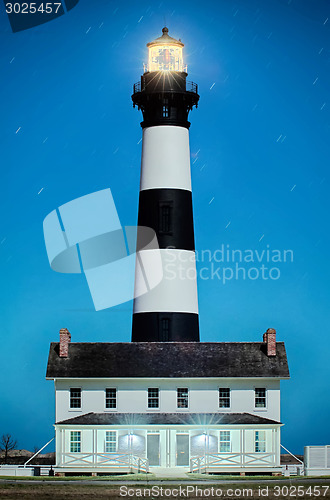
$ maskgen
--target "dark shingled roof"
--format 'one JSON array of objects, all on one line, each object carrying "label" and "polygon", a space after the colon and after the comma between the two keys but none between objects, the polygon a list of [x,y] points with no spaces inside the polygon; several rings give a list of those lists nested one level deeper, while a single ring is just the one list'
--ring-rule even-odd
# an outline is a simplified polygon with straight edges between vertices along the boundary
[{"label": "dark shingled roof", "polygon": [[132,342],[128,343],[69,343],[69,353],[68,358],[59,358],[59,343],[51,343],[46,378],[92,378],[134,378],[138,377],[155,378],[169,378],[182,377],[186,378],[213,377],[266,377],[289,378],[289,371],[284,343],[280,342],[276,344],[276,356],[268,357],[266,353],[266,345],[262,343],[219,343],[211,342],[207,343],[195,342]]},{"label": "dark shingled roof", "polygon": [[269,424],[282,424],[279,422],[247,413],[94,413],[89,413],[58,422],[56,424],[69,425],[126,425],[130,426],[147,425],[224,425]]}]

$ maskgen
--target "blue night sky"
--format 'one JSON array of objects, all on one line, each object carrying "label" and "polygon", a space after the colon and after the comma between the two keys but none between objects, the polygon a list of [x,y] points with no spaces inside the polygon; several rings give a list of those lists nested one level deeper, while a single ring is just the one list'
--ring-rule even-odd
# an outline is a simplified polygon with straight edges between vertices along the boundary
[{"label": "blue night sky", "polygon": [[[50,342],[59,339],[59,328],[68,327],[74,342],[130,341],[132,302],[95,313],[84,275],[57,274],[49,268],[41,224],[46,215],[60,205],[81,196],[110,186],[122,224],[135,225],[137,220],[141,145],[140,113],[131,104],[132,83],[138,81],[147,60],[146,43],[159,36],[165,20],[171,36],[183,39],[189,78],[199,84],[200,106],[189,115],[192,125],[190,130],[196,250],[239,249],[293,251],[293,261],[262,264],[280,269],[280,279],[232,279],[223,284],[221,279],[198,280],[201,341],[261,341],[264,330],[275,327],[280,341],[285,341],[292,380],[282,382],[282,444],[295,453],[302,453],[304,445],[329,444],[330,399],[329,394],[329,194],[330,70],[330,3],[325,0],[188,0],[160,2],[140,1],[81,0],[68,14],[36,28],[12,34],[2,3],[0,18],[1,49],[0,58],[2,110],[0,149],[1,153],[0,301],[1,307],[1,389],[0,434],[10,432],[19,442],[20,449],[44,445],[53,435],[54,409],[53,383],[44,379]],[[261,263],[243,263],[246,269]],[[211,263],[198,262],[199,268]]]}]

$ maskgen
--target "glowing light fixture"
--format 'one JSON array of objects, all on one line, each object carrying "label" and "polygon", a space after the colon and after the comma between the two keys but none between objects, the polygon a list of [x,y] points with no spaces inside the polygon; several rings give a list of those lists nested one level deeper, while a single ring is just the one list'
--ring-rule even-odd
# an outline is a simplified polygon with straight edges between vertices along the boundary
[{"label": "glowing light fixture", "polygon": [[168,28],[165,26],[162,30],[163,34],[162,36],[147,44],[149,50],[148,59],[148,66],[147,71],[151,72],[154,71],[171,71],[186,72],[186,65],[184,68],[183,62],[182,51],[184,44],[180,41],[173,38],[168,35]]}]

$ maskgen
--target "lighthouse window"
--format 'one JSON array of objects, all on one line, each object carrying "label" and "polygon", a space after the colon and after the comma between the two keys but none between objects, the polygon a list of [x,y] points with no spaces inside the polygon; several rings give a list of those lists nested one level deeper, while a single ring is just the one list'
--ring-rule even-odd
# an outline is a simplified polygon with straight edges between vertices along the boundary
[{"label": "lighthouse window", "polygon": [[170,333],[170,319],[168,318],[162,318],[161,321],[160,325],[159,340],[164,342],[169,341]]},{"label": "lighthouse window", "polygon": [[177,408],[188,408],[188,388],[178,388],[177,391]]},{"label": "lighthouse window", "polygon": [[162,233],[170,233],[172,229],[171,211],[171,207],[170,205],[162,204],[160,207],[159,228],[159,232]]},{"label": "lighthouse window", "polygon": [[157,388],[148,388],[148,408],[159,408],[159,389]]},{"label": "lighthouse window", "polygon": [[163,117],[167,117],[165,118],[169,117],[169,107],[165,105],[164,107],[163,105]]}]

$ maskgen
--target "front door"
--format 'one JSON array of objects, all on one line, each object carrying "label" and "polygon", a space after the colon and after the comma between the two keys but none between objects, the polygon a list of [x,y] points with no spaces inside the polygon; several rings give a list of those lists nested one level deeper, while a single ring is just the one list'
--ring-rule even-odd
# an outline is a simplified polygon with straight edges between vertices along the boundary
[{"label": "front door", "polygon": [[159,466],[160,464],[160,435],[158,434],[148,434],[147,437],[147,457],[149,461],[149,465],[152,466]]},{"label": "front door", "polygon": [[189,466],[189,435],[187,434],[177,434],[176,438],[177,450],[177,466]]}]

